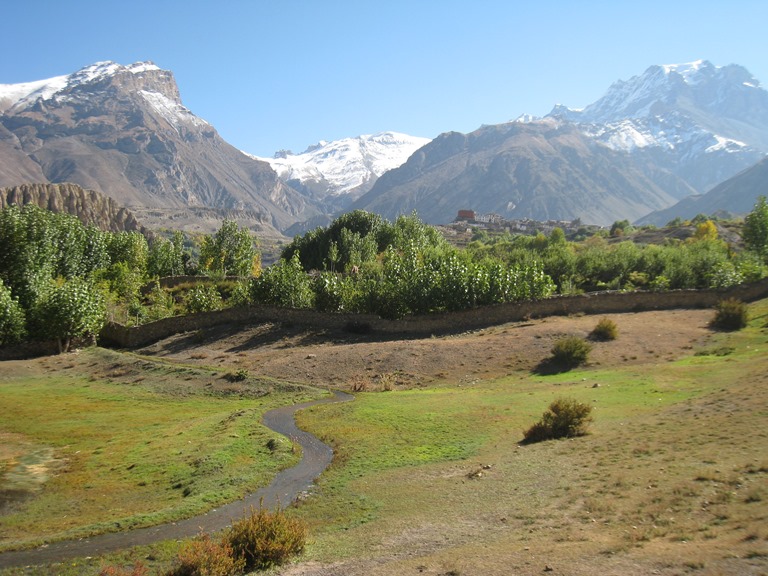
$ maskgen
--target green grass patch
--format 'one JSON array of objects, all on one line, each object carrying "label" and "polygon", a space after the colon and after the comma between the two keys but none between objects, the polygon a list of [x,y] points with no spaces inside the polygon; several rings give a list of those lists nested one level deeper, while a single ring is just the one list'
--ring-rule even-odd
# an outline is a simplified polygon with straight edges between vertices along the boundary
[{"label": "green grass patch", "polygon": [[[0,381],[0,393],[4,414],[0,431],[18,446],[14,452],[9,449],[4,464],[3,488],[27,491],[31,497],[11,504],[0,518],[1,547],[14,547],[26,542],[74,537],[165,522],[200,513],[266,485],[277,471],[294,463],[298,458],[288,441],[278,437],[259,422],[265,410],[311,397],[311,392],[271,393],[256,399],[211,394],[207,385],[214,375],[198,368],[199,377],[175,374],[170,368],[156,367],[144,371],[140,382],[129,383],[112,381],[116,372],[123,374],[125,369],[106,368],[113,378],[67,373],[29,374]],[[24,465],[27,454],[48,451],[52,456],[36,467]],[[101,367],[99,351],[87,359]],[[266,445],[274,438],[278,449],[270,450]]]}]

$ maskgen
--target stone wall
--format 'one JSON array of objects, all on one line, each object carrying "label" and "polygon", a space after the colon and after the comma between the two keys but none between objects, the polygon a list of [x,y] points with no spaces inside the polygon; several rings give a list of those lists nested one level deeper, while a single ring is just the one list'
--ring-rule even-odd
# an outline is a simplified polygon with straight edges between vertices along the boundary
[{"label": "stone wall", "polygon": [[755,283],[741,285],[728,290],[684,290],[664,292],[602,292],[571,296],[558,296],[538,301],[494,305],[456,312],[407,317],[399,320],[386,320],[374,315],[360,314],[331,314],[308,310],[281,309],[253,306],[169,318],[136,327],[127,327],[112,322],[102,330],[100,343],[128,348],[140,347],[174,334],[198,330],[222,324],[239,325],[270,322],[295,324],[317,329],[335,329],[384,334],[424,336],[461,332],[505,323],[555,315],[616,313],[683,308],[711,308],[720,300],[731,297],[747,302],[768,297],[768,277]]}]

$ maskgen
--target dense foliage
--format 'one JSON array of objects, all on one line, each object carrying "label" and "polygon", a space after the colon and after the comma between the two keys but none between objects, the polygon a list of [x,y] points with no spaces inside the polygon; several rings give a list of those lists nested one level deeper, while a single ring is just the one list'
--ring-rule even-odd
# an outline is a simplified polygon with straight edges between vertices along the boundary
[{"label": "dense foliage", "polygon": [[717,236],[717,229],[711,221],[705,221],[697,226],[693,235],[685,241],[669,240],[662,244],[642,244],[622,239],[620,233],[612,242],[607,235],[596,234],[579,243],[563,241],[561,234],[554,232],[547,236],[540,234],[533,236],[502,236],[492,240],[472,242],[467,249],[477,261],[491,256],[507,262],[540,262],[543,272],[551,277],[560,293],[567,294],[605,290],[661,290],[691,288],[727,288],[745,281],[755,281],[765,275],[765,267],[757,253],[749,251],[737,255],[731,246]]},{"label": "dense foliage", "polygon": [[743,237],[747,247],[768,261],[768,203],[765,196],[760,196],[754,208],[745,219],[743,231]]},{"label": "dense foliage", "polygon": [[[84,226],[75,216],[47,211],[33,205],[21,206],[11,205],[0,212],[0,346],[15,344],[24,339],[58,340],[61,350],[67,350],[73,339],[92,340],[108,319],[136,323],[167,317],[184,310],[195,311],[215,309],[223,305],[219,295],[213,287],[201,287],[177,303],[171,295],[155,283],[151,289],[143,290],[150,280],[166,276],[187,273],[194,269],[181,232],[174,233],[171,239],[159,237],[150,242],[139,232],[104,232],[92,226]],[[239,230],[234,223],[225,221],[218,233],[203,238],[201,252],[206,258],[203,270],[218,275],[236,272],[250,276],[258,260],[252,240],[246,230]]]},{"label": "dense foliage", "polygon": [[[199,238],[199,262],[192,262],[189,239],[179,232],[148,240],[137,232],[108,233],[82,224],[74,216],[52,213],[33,206],[10,206],[0,214],[0,346],[10,345],[26,338],[57,339],[64,350],[72,339],[92,337],[107,319],[131,325],[176,315],[250,304],[290,308],[312,308],[325,312],[370,313],[389,318],[545,298],[556,292],[568,294],[602,290],[662,290],[688,288],[726,288],[765,277],[768,254],[768,207],[763,196],[744,222],[745,250],[739,251],[719,237],[719,225],[702,216],[687,224],[692,231],[687,239],[652,243],[632,241],[641,230],[621,220],[608,230],[593,230],[570,242],[561,228],[530,236],[505,233],[494,237],[482,230],[466,248],[453,247],[436,228],[424,224],[415,215],[401,216],[392,223],[377,215],[358,210],[343,215],[330,224],[297,237],[285,247],[278,262],[262,270],[260,257],[248,232],[227,219],[215,234]],[[208,277],[176,288],[163,287],[156,279],[196,272]]]},{"label": "dense foliage", "polygon": [[[440,311],[455,311],[483,305],[548,297],[555,287],[538,262],[508,264],[496,258],[486,258],[476,261],[467,252],[451,246],[435,228],[424,224],[415,215],[399,217],[393,224],[365,211],[355,211],[341,217],[326,228],[319,228],[296,238],[284,250],[282,260],[253,281],[252,302],[261,304],[298,307],[314,307],[319,310],[373,313],[389,318]],[[312,271],[312,280],[307,276],[306,271]]]}]

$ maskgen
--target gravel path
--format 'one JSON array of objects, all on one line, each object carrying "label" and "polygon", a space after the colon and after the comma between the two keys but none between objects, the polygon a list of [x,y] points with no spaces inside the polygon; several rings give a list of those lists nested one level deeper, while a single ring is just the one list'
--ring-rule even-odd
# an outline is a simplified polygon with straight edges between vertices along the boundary
[{"label": "gravel path", "polygon": [[223,529],[239,518],[252,507],[257,508],[263,500],[263,505],[268,508],[290,504],[297,496],[311,487],[314,480],[330,465],[333,455],[332,449],[314,436],[297,428],[294,418],[295,411],[319,404],[351,401],[354,396],[341,392],[335,392],[333,397],[280,408],[266,412],[262,420],[269,428],[298,442],[302,448],[302,460],[295,466],[280,472],[268,486],[235,502],[220,507],[202,515],[173,523],[116,533],[109,533],[82,539],[56,542],[33,549],[0,553],[0,568],[55,563],[74,557],[95,556],[122,549],[169,539],[180,539],[195,536],[202,531],[213,532]]}]

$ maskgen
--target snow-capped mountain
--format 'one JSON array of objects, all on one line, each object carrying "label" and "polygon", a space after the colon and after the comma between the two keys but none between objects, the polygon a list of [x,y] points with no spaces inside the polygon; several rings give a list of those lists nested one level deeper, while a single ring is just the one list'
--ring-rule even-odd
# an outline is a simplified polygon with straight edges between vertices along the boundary
[{"label": "snow-capped mountain", "polygon": [[390,218],[415,209],[428,222],[439,223],[453,219],[460,208],[482,213],[495,213],[507,218],[560,219],[606,224],[619,219],[637,219],[654,210],[663,210],[688,195],[701,194],[761,160],[768,151],[768,94],[745,68],[735,65],[719,67],[703,60],[688,64],[652,66],[641,75],[614,83],[602,98],[580,111],[557,105],[545,119],[524,115],[509,123],[483,127],[469,134],[444,133],[411,157],[403,166],[385,174],[352,207],[374,210]]},{"label": "snow-capped mountain", "polygon": [[210,219],[219,220],[224,212],[230,219],[243,215],[245,225],[271,234],[321,213],[318,205],[280,180],[268,164],[247,156],[224,141],[209,123],[198,117],[183,105],[173,74],[147,61],[124,66],[113,62],[98,62],[71,74],[34,82],[0,86],[0,186],[14,186],[26,183],[53,183],[70,182],[102,192],[133,211],[146,222],[155,217],[162,226],[172,217],[179,224],[193,220],[192,212],[206,213]]},{"label": "snow-capped mountain", "polygon": [[642,75],[614,83],[601,99],[579,111],[557,105],[549,115],[580,124],[584,132],[614,150],[655,155],[665,168],[684,178],[696,191],[703,193],[724,180],[759,161],[768,150],[768,94],[745,68],[737,65],[716,66],[704,59],[692,63],[650,66]]},{"label": "snow-capped mountain", "polygon": [[430,139],[394,132],[383,132],[375,135],[365,135],[328,142],[322,141],[299,154],[283,151],[276,153],[273,158],[258,158],[269,163],[282,180],[338,208],[343,207],[370,189],[378,177],[388,170],[399,167],[418,149],[428,143]]}]

